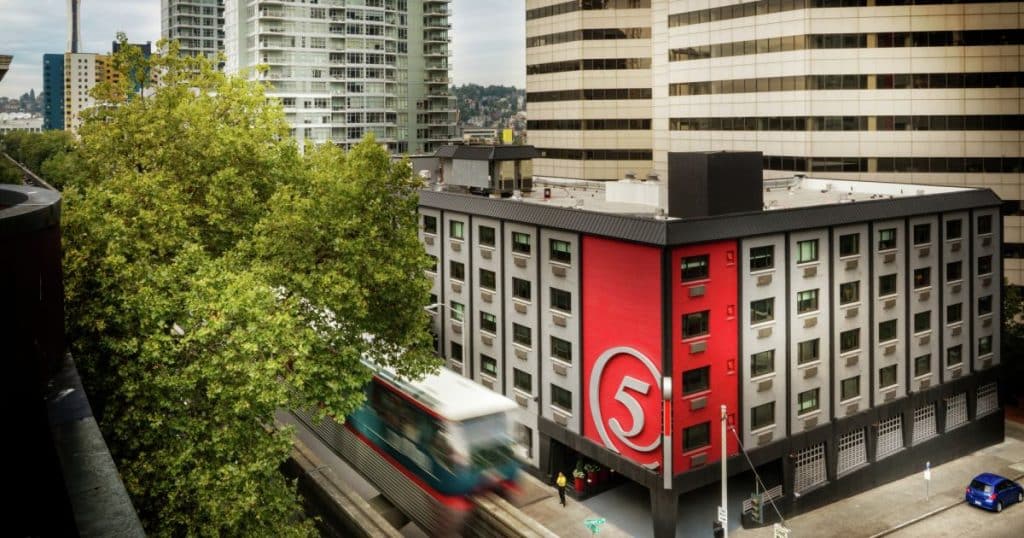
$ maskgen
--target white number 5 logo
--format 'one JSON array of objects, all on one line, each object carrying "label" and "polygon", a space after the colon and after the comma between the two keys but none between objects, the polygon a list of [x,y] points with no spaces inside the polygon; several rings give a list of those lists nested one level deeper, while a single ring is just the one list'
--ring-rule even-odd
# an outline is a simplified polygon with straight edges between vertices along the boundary
[{"label": "white number 5 logo", "polygon": [[[650,452],[659,446],[661,440],[659,435],[649,444],[645,446],[635,443],[631,440],[644,431],[645,419],[642,407],[635,397],[625,391],[630,390],[647,396],[651,389],[651,384],[629,376],[624,376],[613,398],[622,404],[630,413],[631,427],[626,431],[616,417],[608,420],[608,426],[617,439],[627,446],[639,452]],[[590,404],[599,435],[606,446],[610,449],[619,452],[605,428],[599,395],[603,371],[609,361],[618,354],[626,354],[640,361],[650,372],[653,380],[659,379],[659,373],[652,361],[637,350],[626,347],[617,347],[605,351],[598,359],[590,376],[589,393]]]}]

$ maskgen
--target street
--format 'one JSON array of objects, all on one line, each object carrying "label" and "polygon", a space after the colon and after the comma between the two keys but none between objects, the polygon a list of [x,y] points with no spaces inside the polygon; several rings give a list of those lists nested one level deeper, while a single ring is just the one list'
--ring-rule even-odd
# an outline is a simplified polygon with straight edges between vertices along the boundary
[{"label": "street", "polygon": [[965,504],[961,504],[894,533],[888,536],[895,538],[927,537],[934,538],[972,536],[998,538],[1020,537],[1024,533],[1024,504],[1015,504],[1008,507],[1001,513],[988,512]]}]

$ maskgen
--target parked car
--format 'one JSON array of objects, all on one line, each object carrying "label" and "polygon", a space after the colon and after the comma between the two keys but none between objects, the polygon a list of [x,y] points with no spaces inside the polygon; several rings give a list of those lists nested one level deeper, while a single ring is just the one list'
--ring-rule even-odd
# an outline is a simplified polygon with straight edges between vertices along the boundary
[{"label": "parked car", "polygon": [[994,511],[1001,512],[1004,507],[1015,502],[1024,502],[1024,489],[1020,484],[998,475],[990,473],[983,473],[975,477],[966,489],[965,499],[968,504]]}]

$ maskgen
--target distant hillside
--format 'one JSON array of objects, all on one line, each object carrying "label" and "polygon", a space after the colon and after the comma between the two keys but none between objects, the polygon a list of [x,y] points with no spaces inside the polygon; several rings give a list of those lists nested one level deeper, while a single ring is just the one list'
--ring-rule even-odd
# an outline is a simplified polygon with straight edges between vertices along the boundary
[{"label": "distant hillside", "polygon": [[501,128],[506,125],[508,118],[520,111],[519,103],[525,96],[525,91],[511,86],[483,86],[476,84],[467,84],[459,86],[453,86],[452,91],[455,96],[459,113],[459,125],[469,125],[483,127]]}]

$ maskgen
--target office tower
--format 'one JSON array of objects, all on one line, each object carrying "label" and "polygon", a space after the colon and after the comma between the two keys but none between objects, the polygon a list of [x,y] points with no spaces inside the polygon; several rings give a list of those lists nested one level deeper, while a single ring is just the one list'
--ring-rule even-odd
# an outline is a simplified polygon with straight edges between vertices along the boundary
[{"label": "office tower", "polygon": [[[225,4],[225,48],[228,72],[242,72],[254,79],[268,81],[273,86],[267,93],[282,100],[293,137],[301,141],[331,142],[348,148],[371,132],[394,153],[428,153],[454,138],[454,104],[449,92],[450,0],[369,0],[356,3],[334,0],[303,4],[246,0],[228,0]],[[258,65],[268,66],[265,71],[256,71]]]},{"label": "office tower", "polygon": [[766,178],[808,174],[854,180],[894,181],[903,183],[988,187],[1005,200],[1005,272],[1011,282],[1024,283],[1024,219],[1021,215],[1024,102],[1021,98],[1024,27],[1020,2],[954,3],[943,0],[766,0],[739,3],[671,0],[621,0],[570,2],[526,0],[529,138],[547,157],[535,161],[534,175],[607,180],[621,179],[626,172],[666,174],[669,151],[762,150]]},{"label": "office tower", "polygon": [[65,89],[64,78],[64,54],[43,54],[43,87],[44,95],[43,130],[64,130],[64,93]]},{"label": "office tower", "polygon": [[81,0],[68,0],[68,18],[67,43],[66,52],[78,53],[81,39],[80,22],[80,8]]},{"label": "office tower", "polygon": [[180,54],[191,56],[201,55],[212,58],[223,49],[224,31],[224,0],[161,0],[161,37],[180,41]]}]

